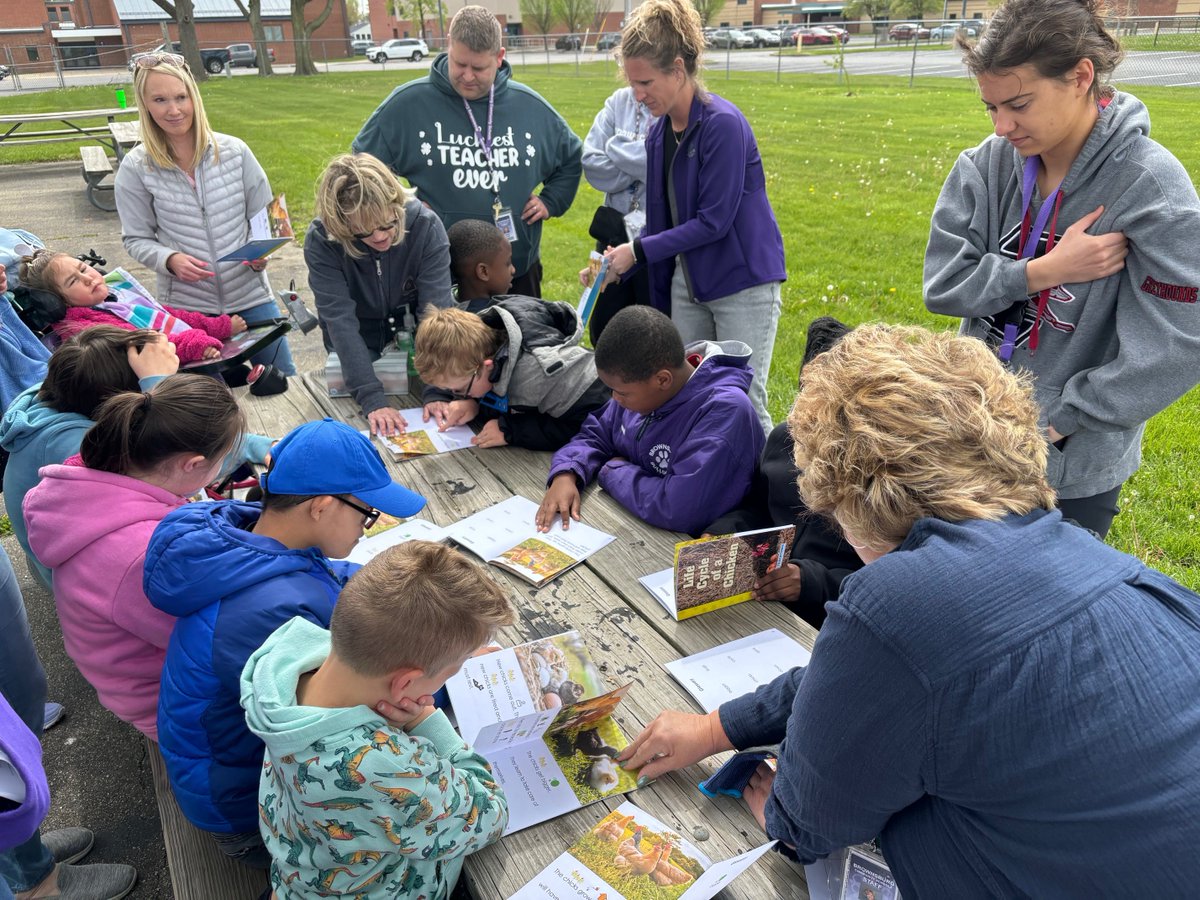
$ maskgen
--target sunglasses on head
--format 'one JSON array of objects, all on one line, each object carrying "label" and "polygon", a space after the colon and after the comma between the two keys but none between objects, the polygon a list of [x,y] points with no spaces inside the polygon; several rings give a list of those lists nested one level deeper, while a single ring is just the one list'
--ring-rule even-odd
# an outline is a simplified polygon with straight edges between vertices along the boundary
[{"label": "sunglasses on head", "polygon": [[390,222],[380,226],[369,232],[364,234],[354,234],[354,237],[360,240],[366,240],[372,237],[378,232],[394,232],[397,228],[400,220],[396,219]]},{"label": "sunglasses on head", "polygon": [[152,68],[164,64],[172,65],[177,67],[187,69],[187,64],[185,59],[182,55],[166,52],[160,52],[156,53],[152,53],[141,56],[135,61],[138,68]]},{"label": "sunglasses on head", "polygon": [[370,528],[377,522],[381,515],[381,511],[358,504],[338,495],[333,495],[335,499],[363,515],[364,519],[362,526],[364,530]]}]

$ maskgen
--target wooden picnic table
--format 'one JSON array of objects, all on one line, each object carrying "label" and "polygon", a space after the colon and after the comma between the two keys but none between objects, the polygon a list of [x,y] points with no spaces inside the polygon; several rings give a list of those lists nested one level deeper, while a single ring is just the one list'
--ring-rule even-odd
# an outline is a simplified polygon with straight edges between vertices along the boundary
[{"label": "wooden picnic table", "polygon": [[[617,711],[617,720],[631,739],[664,708],[702,711],[662,667],[665,663],[774,626],[811,649],[817,632],[778,603],[745,603],[676,623],[636,579],[671,565],[674,544],[684,536],[645,525],[593,484],[583,493],[582,520],[616,536],[616,540],[564,575],[538,589],[492,566],[488,571],[508,587],[518,613],[518,622],[501,636],[504,643],[515,644],[576,629],[584,636],[589,651],[613,688],[631,681],[635,684]],[[470,890],[481,900],[510,896],[627,798],[687,836],[702,825],[711,837],[696,845],[716,862],[761,845],[767,839],[743,803],[733,798],[708,799],[695,787],[728,756],[724,755],[670,775],[628,795],[615,795],[570,814],[508,836],[466,860],[464,871]],[[428,498],[428,505],[421,515],[442,527],[517,494],[540,502],[551,454],[508,448],[456,451],[400,462],[381,452],[393,477]],[[291,389],[271,406],[284,414],[276,421],[253,412],[260,399],[247,396],[244,407],[261,432],[281,436],[304,419],[288,417],[286,403],[297,413],[309,407],[363,430],[368,424],[353,400],[329,398],[321,372],[290,379]],[[728,898],[809,898],[801,867],[771,852],[726,888],[720,896]],[[398,401],[401,407],[420,406],[415,396]],[[306,396],[283,400],[297,390]]]},{"label": "wooden picnic table", "polygon": [[108,145],[119,160],[122,152],[118,141],[108,126],[121,118],[138,115],[137,107],[115,108],[49,112],[31,112],[0,115],[0,150],[5,145],[17,145],[93,140],[97,140]]},{"label": "wooden picnic table", "polygon": [[139,120],[131,121],[110,121],[108,127],[112,139],[118,164],[130,149],[141,141]]}]

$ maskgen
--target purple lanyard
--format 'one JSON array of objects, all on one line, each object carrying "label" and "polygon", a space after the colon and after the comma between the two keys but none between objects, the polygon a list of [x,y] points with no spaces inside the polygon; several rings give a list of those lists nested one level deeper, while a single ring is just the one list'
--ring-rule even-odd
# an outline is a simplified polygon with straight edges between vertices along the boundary
[{"label": "purple lanyard", "polygon": [[[492,146],[494,99],[494,81],[489,91],[489,96],[487,124],[487,135],[486,142],[469,104],[465,97],[463,98],[464,107],[474,130],[478,145],[485,155],[488,169],[492,172]],[[499,196],[498,184],[495,192],[497,199]]]},{"label": "purple lanyard", "polygon": [[[1054,190],[1043,202],[1034,221],[1032,230],[1028,232],[1024,231],[1030,210],[1040,157],[1032,156],[1025,160],[1023,182],[1022,229],[1021,244],[1019,248],[1018,259],[1034,258],[1043,232],[1056,203],[1061,185]],[[1028,240],[1031,234],[1034,240]]]}]

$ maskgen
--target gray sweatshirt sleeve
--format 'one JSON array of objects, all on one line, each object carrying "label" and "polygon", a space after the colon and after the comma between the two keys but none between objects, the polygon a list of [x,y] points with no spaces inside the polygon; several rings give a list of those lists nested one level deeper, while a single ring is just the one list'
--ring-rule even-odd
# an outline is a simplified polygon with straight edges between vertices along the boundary
[{"label": "gray sweatshirt sleeve", "polygon": [[599,111],[584,142],[582,161],[585,176],[592,187],[605,193],[614,193],[628,188],[634,181],[645,179],[646,155],[644,141],[636,142],[640,147],[640,165],[638,149],[625,146],[634,142],[617,135],[616,101],[620,91],[606,99],[604,107]]},{"label": "gray sweatshirt sleeve", "polygon": [[923,287],[926,306],[931,312],[967,318],[998,313],[1027,296],[1026,262],[1007,258],[995,251],[990,233],[996,226],[990,220],[995,215],[984,176],[973,158],[966,153],[960,156],[943,186],[932,216],[930,235],[924,261]]},{"label": "gray sweatshirt sleeve", "polygon": [[1048,421],[1060,434],[1069,435],[1081,429],[1104,432],[1135,428],[1178,399],[1200,381],[1200,372],[1194,362],[1200,355],[1200,261],[1196,251],[1196,236],[1200,234],[1200,201],[1184,168],[1172,158],[1150,167],[1126,195],[1141,198],[1137,208],[1116,215],[1110,230],[1124,231],[1130,244],[1125,270],[1111,277],[1119,281],[1115,326],[1118,349],[1116,356],[1105,364],[1084,369],[1068,380],[1060,397],[1046,405]]},{"label": "gray sweatshirt sleeve", "polygon": [[388,404],[382,386],[374,371],[370,353],[360,334],[355,300],[351,295],[343,267],[344,255],[338,246],[310,226],[304,248],[304,255],[309,273],[309,286],[313,292],[318,314],[340,363],[347,387],[365,415]]},{"label": "gray sweatshirt sleeve", "polygon": [[137,148],[123,159],[115,177],[115,199],[121,224],[123,247],[135,260],[158,273],[166,275],[170,274],[166,266],[167,259],[178,250],[159,243],[154,199],[147,186],[144,179],[145,151]]}]

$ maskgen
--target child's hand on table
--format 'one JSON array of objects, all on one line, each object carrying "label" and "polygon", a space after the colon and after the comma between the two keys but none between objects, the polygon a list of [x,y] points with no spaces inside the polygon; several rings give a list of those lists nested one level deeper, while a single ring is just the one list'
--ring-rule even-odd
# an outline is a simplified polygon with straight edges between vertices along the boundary
[{"label": "child's hand on table", "polygon": [[405,432],[407,423],[399,411],[391,407],[382,407],[367,414],[370,430],[373,435],[389,436],[393,434],[400,434]]},{"label": "child's hand on table", "polygon": [[483,449],[507,446],[507,441],[503,432],[499,425],[498,420],[493,419],[487,422],[476,436],[472,438],[471,443],[478,448]]},{"label": "child's hand on table", "polygon": [[127,357],[130,367],[139,380],[154,376],[168,376],[177,372],[179,367],[179,362],[175,347],[170,343],[165,334],[159,333],[153,341],[139,348],[130,345],[127,351]]},{"label": "child's hand on table", "polygon": [[239,315],[233,314],[230,318],[231,327],[230,332],[231,336],[245,332],[248,326],[244,319]]},{"label": "child's hand on table", "polygon": [[477,400],[468,398],[451,401],[434,401],[426,404],[423,409],[423,421],[436,421],[440,432],[452,426],[464,425],[470,422],[479,414],[479,404]]},{"label": "child's hand on table", "polygon": [[539,532],[548,532],[554,523],[555,519],[561,516],[562,530],[568,530],[570,519],[580,520],[580,496],[575,473],[565,472],[555,476],[543,499],[535,517],[535,524]]}]

